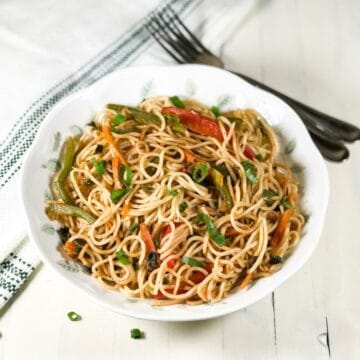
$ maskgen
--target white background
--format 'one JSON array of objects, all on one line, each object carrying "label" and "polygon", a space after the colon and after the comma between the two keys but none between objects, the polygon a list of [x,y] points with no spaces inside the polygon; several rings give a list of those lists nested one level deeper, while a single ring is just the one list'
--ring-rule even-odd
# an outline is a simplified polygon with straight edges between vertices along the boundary
[{"label": "white background", "polygon": [[[218,319],[193,323],[159,323],[137,320],[114,314],[95,305],[76,290],[42,265],[28,285],[2,313],[0,321],[0,359],[7,359],[182,359],[329,359],[360,359],[360,298],[359,294],[360,268],[360,238],[357,230],[360,219],[360,147],[358,143],[351,146],[351,159],[341,164],[328,163],[331,187],[328,214],[320,244],[309,262],[293,277],[276,291],[273,297],[269,296],[245,310]],[[254,77],[315,107],[360,126],[359,86],[360,80],[360,2],[356,0],[266,0],[253,2],[252,11],[245,17],[239,18],[239,25],[222,47],[222,55],[228,67]],[[1,71],[12,72],[25,96],[30,99],[31,84],[20,79],[26,72],[26,60],[20,69],[14,59],[19,59],[16,48],[0,58]],[[41,32],[46,21],[51,25],[51,16],[55,16],[49,4],[54,2],[36,1],[43,5],[33,14],[32,27]],[[74,49],[66,55],[66,46],[57,50],[61,57],[46,60],[53,61],[53,68],[61,67],[68,58],[67,67],[78,66]],[[89,24],[86,7],[97,3],[83,1],[76,16],[78,25],[85,27]],[[19,89],[10,86],[6,92],[1,86],[1,106],[9,106],[10,97],[18,97]],[[130,328],[138,327],[146,332],[146,340],[131,340]],[[16,36],[16,29],[11,29],[9,20],[0,33],[0,41],[6,49],[5,33]],[[81,322],[70,322],[65,314],[73,309],[84,317]],[[97,24],[100,35],[94,41],[107,43],[112,38]],[[30,2],[19,2],[24,12],[24,21],[26,26]],[[79,53],[86,54],[86,47],[81,39],[72,37],[72,41],[78,42]],[[41,48],[32,48],[29,38],[29,50],[42,58]],[[49,80],[45,71],[40,77],[43,82],[60,80],[54,76]],[[36,97],[42,88],[35,83],[32,98]],[[327,328],[330,346],[325,345]],[[40,75],[35,73],[32,80],[38,79]],[[123,4],[122,14],[127,14]],[[4,9],[10,2],[4,1]],[[89,46],[88,55],[93,53]]]}]

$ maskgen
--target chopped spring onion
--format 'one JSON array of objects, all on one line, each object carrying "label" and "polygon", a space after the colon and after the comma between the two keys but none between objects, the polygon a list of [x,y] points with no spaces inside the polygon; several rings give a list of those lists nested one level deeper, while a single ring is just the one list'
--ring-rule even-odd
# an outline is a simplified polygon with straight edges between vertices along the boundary
[{"label": "chopped spring onion", "polygon": [[270,189],[264,189],[262,193],[262,196],[265,200],[265,202],[267,206],[271,206],[273,203],[272,197],[273,199],[273,197],[278,195],[279,194]]},{"label": "chopped spring onion", "polygon": [[180,212],[184,212],[185,211],[187,207],[187,204],[184,200],[179,206],[179,210]]},{"label": "chopped spring onion", "polygon": [[208,215],[207,215],[203,213],[199,213],[195,218],[195,223],[198,223],[203,222],[206,224],[208,233],[210,237],[217,245],[221,247],[222,246],[229,240],[225,238],[225,237],[217,228]]},{"label": "chopped spring onion", "polygon": [[94,157],[92,161],[92,162],[98,175],[101,177],[104,173],[106,165],[106,162],[104,161],[97,162],[97,161]]},{"label": "chopped spring onion", "polygon": [[119,170],[119,179],[122,184],[125,185],[126,188],[130,188],[132,182],[132,178],[133,174],[132,175],[132,170],[129,166],[121,165],[120,169]]},{"label": "chopped spring onion", "polygon": [[198,267],[204,267],[204,262],[191,257],[185,256],[183,256],[182,259],[183,263],[184,263],[191,266]]},{"label": "chopped spring onion", "polygon": [[193,171],[192,173],[192,177],[195,182],[200,183],[204,181],[207,176],[208,176],[209,172],[206,165],[203,163],[202,163],[195,166]]},{"label": "chopped spring onion", "polygon": [[130,263],[130,260],[129,259],[125,254],[123,250],[120,250],[115,254],[118,259],[122,264],[126,265]]},{"label": "chopped spring onion", "polygon": [[143,334],[140,329],[136,328],[132,329],[131,328],[130,335],[131,333],[131,338],[135,339],[139,339],[143,337]]},{"label": "chopped spring onion", "polygon": [[215,117],[219,117],[221,114],[221,112],[218,106],[212,106],[210,109],[215,116]]},{"label": "chopped spring onion", "polygon": [[115,125],[119,125],[123,124],[126,120],[126,117],[123,115],[119,113],[115,116],[115,117],[112,122],[114,126]]},{"label": "chopped spring onion", "polygon": [[182,133],[185,131],[185,127],[180,121],[179,117],[175,115],[171,114],[166,114],[165,117],[167,122],[173,131],[177,132]]},{"label": "chopped spring onion", "polygon": [[177,96],[173,96],[169,98],[172,104],[177,107],[180,108],[185,108],[185,105],[181,99]]},{"label": "chopped spring onion", "polygon": [[130,189],[126,188],[124,189],[117,189],[113,191],[110,195],[110,198],[114,204],[117,204],[121,199],[123,197],[128,193]]},{"label": "chopped spring onion", "polygon": [[132,234],[133,233],[138,229],[138,225],[139,224],[135,223],[128,228],[128,232]]},{"label": "chopped spring onion", "polygon": [[80,321],[82,319],[81,315],[80,315],[73,311],[67,313],[68,318],[72,321]]},{"label": "chopped spring onion", "polygon": [[253,165],[248,161],[244,161],[241,163],[245,171],[245,174],[247,178],[252,184],[256,184],[258,180],[257,176],[256,175],[256,171]]},{"label": "chopped spring onion", "polygon": [[255,158],[260,161],[263,161],[265,159],[263,157],[260,153],[256,155]]},{"label": "chopped spring onion", "polygon": [[288,200],[288,198],[287,197],[283,197],[280,202],[281,205],[284,206],[285,209],[292,209],[293,207]]},{"label": "chopped spring onion", "polygon": [[169,195],[172,195],[170,196],[174,197],[178,195],[178,191],[174,190],[170,190],[168,191]]}]

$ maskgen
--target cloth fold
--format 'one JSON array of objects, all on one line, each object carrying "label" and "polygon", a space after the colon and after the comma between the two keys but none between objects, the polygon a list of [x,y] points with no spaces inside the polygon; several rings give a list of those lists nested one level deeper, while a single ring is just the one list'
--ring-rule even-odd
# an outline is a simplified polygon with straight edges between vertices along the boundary
[{"label": "cloth fold", "polygon": [[[0,85],[0,103],[5,105],[0,108],[0,166],[0,227],[2,236],[0,250],[0,308],[12,297],[39,263],[35,250],[25,235],[24,216],[19,210],[20,197],[18,193],[18,175],[23,156],[35,138],[39,126],[47,114],[56,103],[68,95],[86,87],[118,68],[134,64],[161,64],[174,62],[154,41],[147,31],[145,25],[152,12],[161,12],[164,6],[170,5],[194,32],[198,33],[215,54],[253,4],[251,0],[227,0],[220,2],[209,0],[168,0],[159,2],[155,0],[137,0],[130,3],[124,1],[120,2],[113,0],[103,3],[82,0],[77,2],[44,4],[42,0],[35,0],[27,5],[19,1],[0,4],[0,43],[3,50],[0,60],[0,68],[9,70],[2,77]],[[44,18],[44,24],[39,25],[28,22],[32,19]]]}]

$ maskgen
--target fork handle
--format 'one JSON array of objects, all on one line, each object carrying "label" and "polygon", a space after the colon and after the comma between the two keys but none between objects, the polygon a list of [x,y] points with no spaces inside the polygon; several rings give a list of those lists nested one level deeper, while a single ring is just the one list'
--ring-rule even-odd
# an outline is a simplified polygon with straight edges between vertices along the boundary
[{"label": "fork handle", "polygon": [[333,134],[336,134],[336,138],[349,142],[353,142],[360,139],[360,129],[354,125],[331,116],[319,111],[288,96],[254,79],[240,73],[234,72],[233,73],[239,76],[250,83],[260,88],[268,91],[276,95],[286,102],[296,110],[297,109],[303,114],[306,112],[309,116],[308,121],[318,128],[325,130],[327,130]]}]

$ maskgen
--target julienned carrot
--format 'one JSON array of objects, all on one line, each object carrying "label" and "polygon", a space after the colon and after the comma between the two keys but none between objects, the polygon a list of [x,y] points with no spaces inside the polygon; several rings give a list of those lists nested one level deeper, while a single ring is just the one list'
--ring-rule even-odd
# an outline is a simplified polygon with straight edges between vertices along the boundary
[{"label": "julienned carrot", "polygon": [[227,237],[231,237],[232,238],[238,236],[240,233],[234,229],[232,228],[230,229],[225,232],[225,236]]},{"label": "julienned carrot", "polygon": [[189,150],[185,149],[183,149],[185,157],[186,162],[190,164],[192,164],[196,163],[197,159],[193,153]]},{"label": "julienned carrot", "polygon": [[141,237],[145,243],[147,252],[147,254],[151,252],[156,252],[156,247],[153,240],[151,235],[146,224],[145,223],[141,223],[143,224],[140,224],[140,229]]},{"label": "julienned carrot", "polygon": [[76,251],[76,247],[74,243],[75,242],[70,241],[66,241],[65,245],[64,246],[66,252],[68,256],[73,257],[75,257],[77,255]]},{"label": "julienned carrot", "polygon": [[122,187],[119,180],[119,174],[118,176],[119,170],[119,163],[120,161],[118,156],[112,158],[112,169],[114,184],[116,189],[121,189]]},{"label": "julienned carrot", "polygon": [[271,241],[271,245],[274,246],[278,245],[282,239],[283,236],[287,225],[290,219],[293,214],[293,210],[289,209],[285,211],[284,211],[281,216],[277,227],[272,237]]},{"label": "julienned carrot", "polygon": [[109,145],[113,148],[116,153],[117,157],[118,157],[121,164],[126,165],[126,161],[120,149],[118,148],[116,143],[114,139],[111,134],[110,127],[105,123],[103,123],[102,126],[102,130],[104,134],[105,138]]},{"label": "julienned carrot", "polygon": [[128,214],[130,209],[130,205],[126,203],[124,203],[122,213],[122,218],[124,219]]},{"label": "julienned carrot", "polygon": [[240,289],[243,289],[251,282],[252,278],[252,273],[248,273],[250,274],[247,274],[243,281],[242,281],[240,285]]}]

